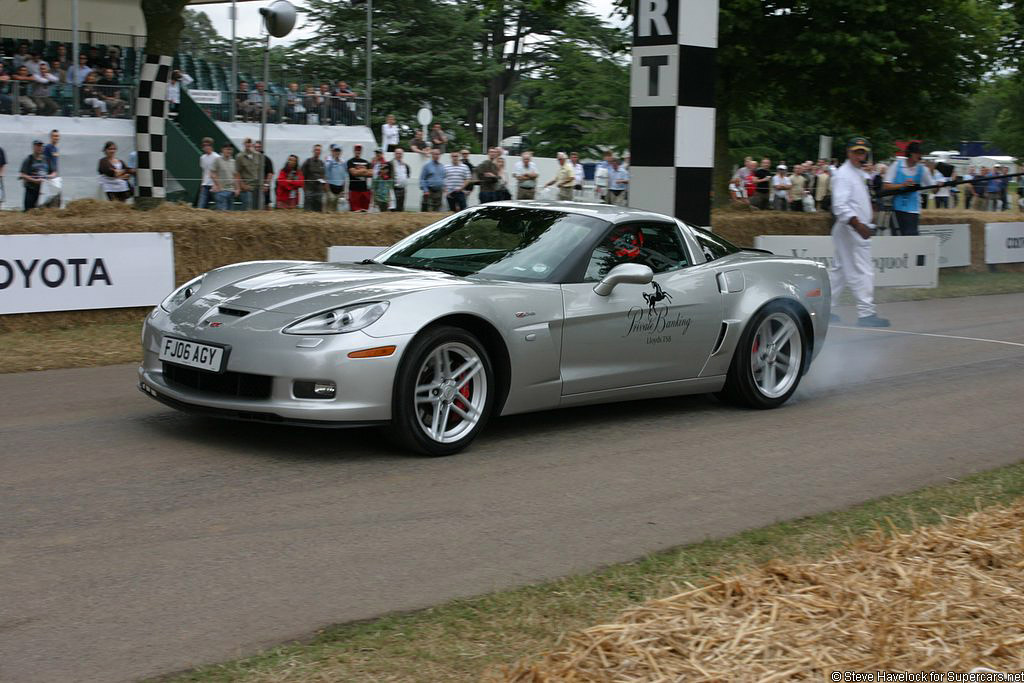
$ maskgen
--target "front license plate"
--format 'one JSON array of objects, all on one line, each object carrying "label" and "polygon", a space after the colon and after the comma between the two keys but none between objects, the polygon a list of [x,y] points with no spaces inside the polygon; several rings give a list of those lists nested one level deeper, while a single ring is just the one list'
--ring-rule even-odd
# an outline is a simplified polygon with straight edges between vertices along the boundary
[{"label": "front license plate", "polygon": [[159,356],[160,360],[219,373],[222,371],[225,358],[225,348],[171,337],[163,337]]}]

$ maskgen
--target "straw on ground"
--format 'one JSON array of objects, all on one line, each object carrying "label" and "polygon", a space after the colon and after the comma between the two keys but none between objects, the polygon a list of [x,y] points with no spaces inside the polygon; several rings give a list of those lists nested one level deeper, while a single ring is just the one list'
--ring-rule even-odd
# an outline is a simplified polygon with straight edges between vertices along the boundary
[{"label": "straw on ground", "polygon": [[833,671],[967,671],[978,666],[1000,671],[1024,670],[1024,501],[1009,507],[997,507],[908,532],[881,531],[820,562],[772,562],[760,568],[687,589],[669,598],[650,601],[623,612],[617,620],[569,635],[557,649],[539,658],[488,674],[487,679],[514,683],[676,681],[752,681],[829,680]]}]

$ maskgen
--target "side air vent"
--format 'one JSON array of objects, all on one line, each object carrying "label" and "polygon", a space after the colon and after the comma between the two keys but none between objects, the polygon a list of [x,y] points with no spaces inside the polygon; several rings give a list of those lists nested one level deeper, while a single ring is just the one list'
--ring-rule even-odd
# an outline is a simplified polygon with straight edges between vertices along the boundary
[{"label": "side air vent", "polygon": [[221,306],[218,309],[219,313],[226,315],[237,317],[243,317],[249,314],[251,312],[249,311]]},{"label": "side air vent", "polygon": [[721,325],[721,329],[714,347],[712,355],[718,354],[721,349],[723,343],[728,329],[728,323],[724,322]]}]

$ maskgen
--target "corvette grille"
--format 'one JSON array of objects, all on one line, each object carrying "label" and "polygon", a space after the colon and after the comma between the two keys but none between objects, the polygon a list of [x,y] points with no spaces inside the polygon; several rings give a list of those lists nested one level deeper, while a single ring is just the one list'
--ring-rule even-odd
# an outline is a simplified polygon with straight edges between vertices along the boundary
[{"label": "corvette grille", "polygon": [[163,362],[163,377],[169,384],[176,385],[205,393],[249,399],[266,399],[270,397],[273,377],[253,374],[233,372],[229,371],[219,374]]}]

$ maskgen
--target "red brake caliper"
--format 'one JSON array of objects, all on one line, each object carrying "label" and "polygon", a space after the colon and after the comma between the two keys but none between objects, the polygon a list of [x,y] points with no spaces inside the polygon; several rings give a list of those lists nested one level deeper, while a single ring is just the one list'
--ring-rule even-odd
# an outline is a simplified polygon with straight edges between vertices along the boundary
[{"label": "red brake caliper", "polygon": [[[468,411],[469,408],[470,390],[468,383],[458,390],[458,392],[462,399],[461,402],[457,396],[455,400],[459,402],[458,404],[461,409]],[[455,413],[451,413],[451,417],[456,425],[463,418]],[[460,382],[465,378],[465,373],[456,379]]]}]

